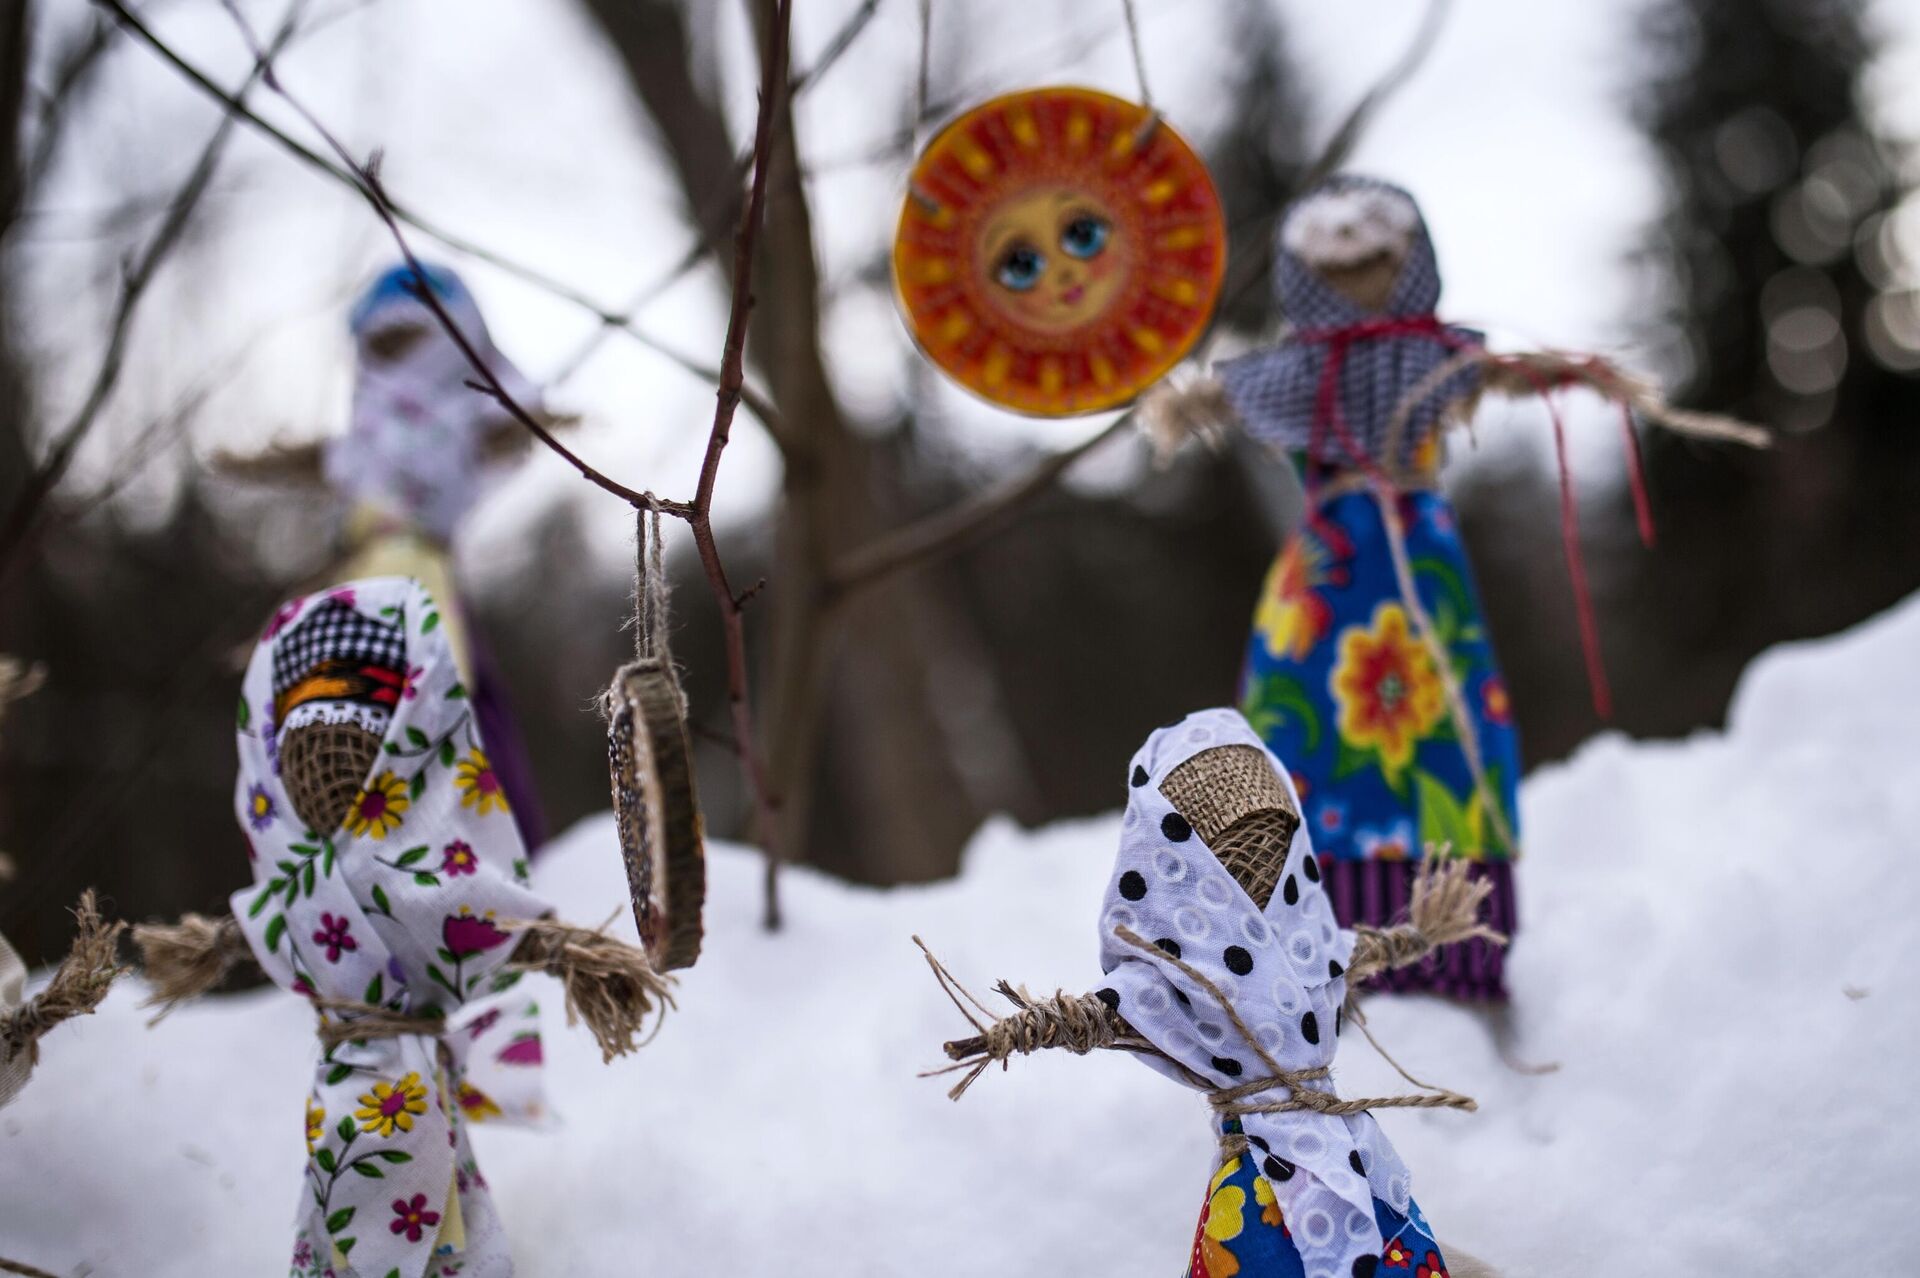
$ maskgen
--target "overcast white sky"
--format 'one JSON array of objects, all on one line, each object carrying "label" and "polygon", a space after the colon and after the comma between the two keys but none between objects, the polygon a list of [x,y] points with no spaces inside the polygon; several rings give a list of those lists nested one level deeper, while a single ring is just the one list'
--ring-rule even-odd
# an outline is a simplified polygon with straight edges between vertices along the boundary
[{"label": "overcast white sky", "polygon": [[[376,0],[286,56],[285,81],[357,149],[384,147],[389,187],[414,208],[617,304],[672,263],[690,239],[613,60],[572,5],[554,0]],[[1631,29],[1642,0],[1462,0],[1421,76],[1380,116],[1352,166],[1406,183],[1420,196],[1442,254],[1448,316],[1485,325],[1502,341],[1621,351],[1633,328],[1633,281],[1622,260],[1658,202],[1652,159],[1625,116],[1636,68]],[[147,304],[117,409],[83,464],[85,478],[105,475],[119,439],[206,378],[221,386],[194,438],[196,449],[318,435],[343,421],[349,381],[343,309],[361,282],[392,255],[383,232],[357,200],[249,136],[234,147],[214,201],[218,229],[170,272]],[[112,88],[19,246],[33,297],[28,334],[55,373],[47,398],[57,414],[94,366],[119,248],[93,225],[129,181],[161,198],[180,180],[215,116],[144,49],[118,53]],[[1132,93],[1117,0],[935,0],[935,63],[959,62],[958,88],[973,99],[1039,82],[1081,82]],[[690,487],[711,410],[711,390],[630,340],[617,336],[554,398],[586,416],[580,449],[624,481],[675,494]],[[882,0],[879,19],[802,108],[802,153],[810,160],[860,154],[897,127],[918,37],[912,0]],[[1325,128],[1398,53],[1425,9],[1421,0],[1283,1],[1296,59]],[[1203,0],[1139,0],[1152,89],[1176,128],[1204,137],[1233,107],[1218,90],[1216,6]],[[499,344],[536,378],[561,365],[594,325],[578,311],[498,272],[453,258],[480,296]],[[903,166],[837,167],[813,187],[826,279],[848,274],[891,236]],[[902,394],[915,356],[885,298],[836,307],[828,316],[837,379],[855,406],[883,405]],[[539,507],[569,494],[588,503],[610,562],[626,559],[630,523],[621,507],[588,491],[555,459],[538,457],[487,506],[475,540],[502,551]],[[1889,50],[1871,83],[1877,112],[1896,135],[1920,139],[1920,4],[1880,0],[1875,12]],[[655,302],[642,319],[650,331],[705,362],[716,359],[725,319],[714,272],[703,269]],[[237,81],[247,55],[213,0],[172,0],[157,24],[187,55]],[[958,446],[980,452],[1035,438],[1071,442],[1092,425],[1018,422],[956,395],[943,395]],[[751,429],[739,431],[721,483],[723,518],[748,517],[761,506],[774,474],[769,446]],[[815,0],[796,6],[796,64],[805,66],[858,0]],[[724,35],[736,66],[746,54],[737,5],[727,5]],[[261,91],[255,104],[303,133],[280,104]],[[752,105],[745,75],[732,106],[742,126]],[[275,22],[277,1],[247,5],[261,27]],[[1538,437],[1522,416],[1494,440]],[[1604,472],[1611,443],[1581,455]],[[314,0],[317,15],[361,0]]]}]

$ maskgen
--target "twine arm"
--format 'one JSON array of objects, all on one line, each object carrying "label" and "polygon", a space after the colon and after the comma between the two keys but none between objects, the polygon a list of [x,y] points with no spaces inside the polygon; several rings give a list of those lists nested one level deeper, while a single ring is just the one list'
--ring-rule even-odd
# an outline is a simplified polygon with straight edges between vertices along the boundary
[{"label": "twine arm", "polygon": [[1355,927],[1356,943],[1346,974],[1351,987],[1381,972],[1413,965],[1439,947],[1480,937],[1503,947],[1509,938],[1479,921],[1480,908],[1492,891],[1492,880],[1470,878],[1467,861],[1450,857],[1446,846],[1429,846],[1428,855],[1413,882],[1408,922],[1389,928]]},{"label": "twine arm", "polygon": [[1027,990],[1001,980],[995,990],[1017,1009],[1010,1015],[996,1017],[990,1008],[958,982],[917,935],[913,942],[920,948],[942,990],[979,1034],[943,1043],[943,1052],[954,1064],[920,1074],[928,1078],[961,1071],[961,1079],[947,1094],[956,1101],[989,1066],[998,1063],[1004,1071],[1012,1057],[1058,1047],[1082,1056],[1103,1048],[1158,1053],[1095,994],[1071,995],[1062,990],[1038,999]]}]

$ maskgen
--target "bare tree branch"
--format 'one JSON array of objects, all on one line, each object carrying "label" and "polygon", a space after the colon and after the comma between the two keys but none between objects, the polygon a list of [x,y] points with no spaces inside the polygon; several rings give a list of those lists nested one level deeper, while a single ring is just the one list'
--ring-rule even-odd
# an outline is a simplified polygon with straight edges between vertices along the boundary
[{"label": "bare tree branch", "polygon": [[1410,82],[1431,54],[1452,11],[1453,0],[1430,0],[1420,26],[1402,55],[1358,101],[1332,135],[1318,159],[1309,168],[1303,181],[1303,188],[1314,185],[1341,167],[1351,155],[1378,111]]},{"label": "bare tree branch", "polygon": [[[535,417],[514,400],[429,287],[417,287],[413,293],[428,307],[480,378],[474,388],[490,395],[550,448],[570,460],[587,478],[639,509],[656,509],[688,523],[723,621],[731,714],[738,753],[761,818],[763,846],[772,866],[778,862],[775,844],[777,802],[768,789],[765,769],[755,744],[745,651],[743,613],[745,598],[732,591],[711,527],[711,509],[719,468],[743,394],[746,329],[752,306],[750,280],[755,242],[764,210],[774,106],[786,69],[791,0],[778,0],[764,58],[759,111],[755,132],[753,177],[736,239],[733,294],[716,395],[716,411],[694,498],[689,502],[669,502],[628,488],[598,473],[565,449]],[[354,188],[362,194],[385,225],[404,259],[422,281],[426,276],[381,185],[376,163],[360,163],[311,111],[282,84],[263,50],[264,82],[302,117],[337,155]],[[260,48],[234,0],[222,0],[254,49]],[[768,926],[778,926],[777,902],[769,900]]]},{"label": "bare tree branch", "polygon": [[838,603],[850,594],[909,568],[922,567],[963,549],[1048,490],[1068,470],[1082,458],[1132,426],[1130,411],[1084,442],[1041,459],[1029,469],[943,511],[899,528],[843,557],[831,568],[823,588],[830,603]]},{"label": "bare tree branch", "polygon": [[[737,191],[728,190],[721,208],[705,207],[695,219],[696,239],[668,270],[638,289],[616,314],[621,321],[630,323],[653,301],[693,271],[732,232],[734,223],[728,214],[737,207]],[[838,30],[813,64],[790,79],[789,95],[797,96],[821,80],[867,27],[878,8],[879,0],[866,0]],[[554,384],[569,379],[596,353],[615,326],[604,322],[560,364],[549,380]],[[751,145],[735,156],[735,185],[747,180],[753,161]],[[765,412],[750,397],[744,402],[764,421],[770,421]]]},{"label": "bare tree branch", "polygon": [[[607,309],[581,291],[541,271],[437,225],[406,206],[388,202],[393,218],[451,250],[489,265],[586,311],[605,325],[622,332],[704,381],[716,381],[718,370],[702,365],[641,329],[629,319]],[[306,146],[243,104],[157,36],[122,0],[92,0],[113,13],[122,24],[193,85],[316,172],[358,190],[362,182],[349,169]],[[773,410],[763,398],[749,392],[744,397],[757,416]]]},{"label": "bare tree branch", "polygon": [[[84,402],[55,438],[51,448],[25,484],[0,529],[0,578],[10,570],[49,495],[68,469],[77,450],[91,430],[118,383],[136,310],[159,268],[178,243],[223,156],[234,129],[237,114],[231,109],[221,120],[143,252],[127,267],[102,360]],[[236,105],[266,75],[271,55],[284,49],[293,38],[308,0],[293,0],[269,50],[263,51],[233,100]]]}]

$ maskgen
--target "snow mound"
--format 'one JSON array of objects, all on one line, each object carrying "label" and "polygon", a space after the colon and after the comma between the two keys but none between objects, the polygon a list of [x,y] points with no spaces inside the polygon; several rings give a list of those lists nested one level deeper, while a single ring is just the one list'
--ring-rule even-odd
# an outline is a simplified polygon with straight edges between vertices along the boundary
[{"label": "snow mound", "polygon": [[[1914,973],[1920,969],[1920,790],[1905,773],[1920,747],[1920,599],[1845,636],[1770,652],[1748,672],[1726,732],[1663,745],[1605,737],[1524,787],[1523,933],[1511,961],[1518,1055],[1562,1067],[1534,1077],[1504,1066],[1481,1016],[1429,999],[1374,999],[1370,1027],[1415,1075],[1476,1094],[1479,1113],[1385,1112],[1439,1235],[1515,1274],[1900,1272],[1910,1264],[1909,1224],[1920,1174],[1920,1123],[1907,1094],[1920,1041]],[[784,879],[788,929],[770,937],[757,928],[759,863],[743,849],[714,847],[708,948],[660,1037],[641,1054],[604,1067],[584,1030],[565,1031],[549,997],[550,1093],[562,1125],[546,1133],[482,1129],[475,1137],[526,1275],[1166,1275],[1180,1270],[1210,1163],[1200,1101],[1123,1056],[1033,1058],[984,1077],[958,1106],[915,1070],[940,1063],[939,1043],[964,1029],[908,940],[917,931],[977,993],[1003,975],[1038,990],[1095,984],[1094,913],[1116,843],[1117,817],[1022,833],[1000,823],[981,833],[957,882],[889,891],[853,888],[798,870]],[[272,991],[213,1000],[148,1029],[132,982],[97,1015],[49,1038],[35,1082],[0,1117],[0,1254],[64,1273],[188,1275],[277,1273],[285,1257],[297,1185],[312,1022],[295,1000]],[[597,818],[573,830],[539,865],[540,886],[572,921],[598,922],[624,894],[611,821]],[[1340,1056],[1340,1088],[1351,1095],[1401,1086],[1357,1035]]]}]

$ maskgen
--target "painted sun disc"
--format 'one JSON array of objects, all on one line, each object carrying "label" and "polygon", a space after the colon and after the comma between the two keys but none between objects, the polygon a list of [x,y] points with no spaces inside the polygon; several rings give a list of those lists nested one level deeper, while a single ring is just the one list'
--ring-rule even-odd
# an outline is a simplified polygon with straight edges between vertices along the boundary
[{"label": "painted sun disc", "polygon": [[1086,88],[1048,88],[994,98],[954,121],[929,143],[914,167],[894,246],[895,284],[907,325],[926,356],[963,387],[996,404],[1035,416],[1072,416],[1123,406],[1183,358],[1206,329],[1225,274],[1226,232],[1219,197],[1202,161],[1170,127],[1139,105]]}]

